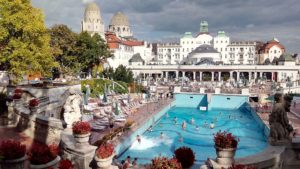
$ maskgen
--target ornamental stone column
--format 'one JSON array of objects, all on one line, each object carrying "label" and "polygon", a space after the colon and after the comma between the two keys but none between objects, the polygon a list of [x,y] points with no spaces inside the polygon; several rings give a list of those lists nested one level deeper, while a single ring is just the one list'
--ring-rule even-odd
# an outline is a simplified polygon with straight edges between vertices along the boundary
[{"label": "ornamental stone column", "polygon": [[214,72],[211,72],[212,77],[211,75],[211,81],[214,81]]},{"label": "ornamental stone column", "polygon": [[202,81],[202,73],[204,72],[200,72],[200,75],[199,80]]},{"label": "ornamental stone column", "polygon": [[233,72],[232,71],[228,72],[230,73],[230,80],[234,79],[233,78]]},{"label": "ornamental stone column", "polygon": [[196,72],[193,72],[193,81],[197,80],[196,79]]},{"label": "ornamental stone column", "polygon": [[218,81],[221,81],[221,72],[218,72]]}]

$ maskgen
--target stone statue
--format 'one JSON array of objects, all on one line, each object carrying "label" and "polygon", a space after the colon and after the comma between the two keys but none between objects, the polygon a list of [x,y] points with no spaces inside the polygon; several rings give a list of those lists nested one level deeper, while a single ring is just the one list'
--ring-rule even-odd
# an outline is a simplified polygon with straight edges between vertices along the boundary
[{"label": "stone statue", "polygon": [[278,145],[287,143],[290,139],[290,134],[293,130],[293,128],[289,123],[288,117],[287,116],[287,112],[290,112],[290,108],[292,99],[292,97],[288,95],[283,95],[278,93],[274,95],[275,104],[273,107],[272,113],[270,114],[269,118],[270,130],[269,141],[271,145]]},{"label": "stone statue", "polygon": [[81,119],[81,112],[82,98],[79,92],[73,91],[70,90],[70,96],[67,98],[65,103],[63,107],[64,108],[64,112],[63,116],[68,128],[72,126],[72,124],[76,121],[80,121]]}]

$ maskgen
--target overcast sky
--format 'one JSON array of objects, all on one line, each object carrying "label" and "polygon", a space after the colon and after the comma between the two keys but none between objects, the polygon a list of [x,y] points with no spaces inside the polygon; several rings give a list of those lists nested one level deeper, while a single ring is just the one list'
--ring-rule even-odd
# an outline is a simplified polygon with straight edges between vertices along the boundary
[{"label": "overcast sky", "polygon": [[[199,25],[201,20],[207,20],[209,25],[209,31],[213,36],[217,34],[217,31],[224,30],[228,36],[235,40],[255,40],[266,41],[275,37],[286,47],[288,51],[293,53],[300,52],[300,0],[94,0],[99,5],[106,28],[107,27],[113,14],[119,11],[123,12],[128,16],[131,27],[135,37],[142,40],[155,41],[178,40],[186,32],[190,31],[196,34],[199,30]],[[55,24],[64,24],[70,27],[73,31],[80,32],[80,27],[86,3],[92,2],[93,0],[32,0],[33,6],[43,9],[46,17],[46,24],[49,27]]]}]

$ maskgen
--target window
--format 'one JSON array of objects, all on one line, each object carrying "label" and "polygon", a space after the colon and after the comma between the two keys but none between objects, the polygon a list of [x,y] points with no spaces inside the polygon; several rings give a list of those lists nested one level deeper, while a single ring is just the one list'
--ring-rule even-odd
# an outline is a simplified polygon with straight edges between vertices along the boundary
[{"label": "window", "polygon": [[223,43],[223,41],[220,42]]}]

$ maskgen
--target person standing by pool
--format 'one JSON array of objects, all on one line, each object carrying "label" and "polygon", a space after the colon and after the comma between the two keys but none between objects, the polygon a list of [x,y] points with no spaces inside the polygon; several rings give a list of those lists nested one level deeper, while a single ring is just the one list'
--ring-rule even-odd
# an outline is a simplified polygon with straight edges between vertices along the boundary
[{"label": "person standing by pool", "polygon": [[184,120],[182,124],[182,129],[185,130],[186,128],[186,122]]}]

